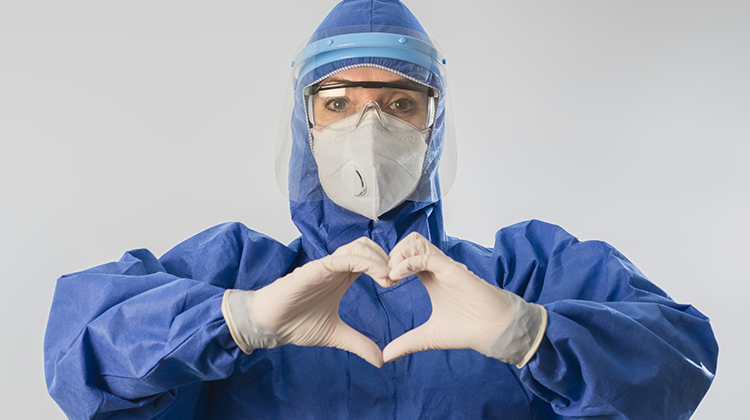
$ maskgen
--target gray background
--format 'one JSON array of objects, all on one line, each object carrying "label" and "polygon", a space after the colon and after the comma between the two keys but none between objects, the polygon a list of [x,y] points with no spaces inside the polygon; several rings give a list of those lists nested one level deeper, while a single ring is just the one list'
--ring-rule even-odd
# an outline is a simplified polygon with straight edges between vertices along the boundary
[{"label": "gray background", "polygon": [[[614,245],[679,302],[691,303],[710,316],[721,347],[718,376],[694,419],[743,419],[749,369],[744,353],[749,346],[745,305],[748,285],[750,149],[750,1],[454,1],[412,0],[407,3],[433,37],[440,41],[448,57],[459,148],[457,181],[444,203],[448,233],[491,246],[496,229],[532,217],[559,224],[581,239],[602,239]],[[287,243],[296,236],[285,199],[275,187],[273,157],[281,102],[293,51],[332,7],[335,1],[260,2],[244,1],[68,1],[0,0],[0,237],[2,353],[0,403],[3,418],[64,418],[44,389],[41,341],[57,276],[117,259],[128,249],[146,247],[159,255],[184,239],[214,224],[234,219]]]}]

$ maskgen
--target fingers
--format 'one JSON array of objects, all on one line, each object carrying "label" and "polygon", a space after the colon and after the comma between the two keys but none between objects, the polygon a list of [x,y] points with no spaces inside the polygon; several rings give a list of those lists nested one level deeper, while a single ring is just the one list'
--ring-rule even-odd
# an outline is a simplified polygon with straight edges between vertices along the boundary
[{"label": "fingers", "polygon": [[[331,267],[331,271],[342,272],[364,273],[368,275],[384,288],[390,287],[394,284],[388,278],[386,271],[384,274],[379,266],[385,266],[387,271],[388,256],[378,244],[366,237],[360,237],[358,239],[338,248],[332,255],[326,258],[332,260],[325,264]],[[358,258],[373,260],[373,264],[368,265]],[[351,260],[346,259],[351,257],[355,258]]]},{"label": "fingers", "polygon": [[412,232],[395,246],[389,256],[388,266],[392,268],[398,265],[404,260],[408,258],[420,255],[436,255],[443,256],[444,254],[439,249],[420,234],[416,232]]},{"label": "fingers", "polygon": [[[366,237],[362,237],[336,250],[330,257],[332,271],[340,272],[349,270],[351,272],[365,272],[383,287],[387,288],[399,283],[405,277],[425,270],[408,269],[409,266],[426,266],[429,258],[421,262],[413,261],[407,266],[402,267],[399,271],[393,272],[393,268],[401,265],[405,260],[415,257],[432,255],[446,258],[441,250],[431,243],[423,236],[416,232],[412,232],[400,241],[388,256],[378,244]],[[373,265],[369,266],[370,272],[365,271],[362,260],[333,260],[339,257],[360,257],[370,259],[386,265],[391,269],[390,275],[383,276],[378,268]],[[359,266],[361,270],[354,271],[353,265]]]},{"label": "fingers", "polygon": [[345,255],[338,256],[332,255],[321,260],[320,261],[324,268],[332,272],[343,273],[364,273],[369,276],[384,288],[391,287],[392,283],[389,278],[389,270],[386,264],[381,261],[359,256]]},{"label": "fingers", "polygon": [[383,363],[387,363],[409,354],[429,350],[441,348],[441,346],[433,339],[434,335],[432,324],[428,322],[412,330],[405,333],[391,342],[383,349],[382,353]]},{"label": "fingers", "polygon": [[332,255],[337,256],[348,255],[352,255],[365,257],[380,261],[384,264],[388,264],[388,256],[378,244],[366,237],[361,237],[338,248]]},{"label": "fingers", "polygon": [[[438,248],[417,232],[412,232],[395,246],[390,255],[386,254],[378,244],[366,237],[362,237],[339,248],[331,255],[320,260],[322,267],[331,272],[365,273],[383,287],[388,288],[398,284],[404,277],[428,270],[428,266],[437,266],[429,261],[434,260],[429,256],[435,256],[453,262]],[[390,272],[383,270],[383,266],[390,268]],[[405,263],[408,259],[410,263]]]},{"label": "fingers", "polygon": [[438,274],[444,273],[461,265],[441,253],[440,255],[434,254],[421,254],[403,259],[397,264],[391,268],[389,275],[389,279],[402,279],[411,275],[417,274],[425,271]]},{"label": "fingers", "polygon": [[334,336],[328,346],[338,348],[356,354],[369,363],[378,368],[382,367],[383,363],[382,353],[379,347],[372,341],[339,319],[335,329]]}]

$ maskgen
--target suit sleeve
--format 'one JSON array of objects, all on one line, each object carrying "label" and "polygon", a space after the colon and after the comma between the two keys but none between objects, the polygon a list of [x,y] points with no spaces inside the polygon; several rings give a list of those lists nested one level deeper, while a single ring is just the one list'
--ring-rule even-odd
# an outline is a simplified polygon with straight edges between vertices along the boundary
[{"label": "suit sleeve", "polygon": [[539,349],[528,365],[519,371],[520,379],[536,396],[548,402],[556,414],[562,418],[604,417],[608,418],[683,419],[691,415],[710,386],[716,371],[718,346],[707,318],[692,306],[677,303],[647,279],[632,263],[608,244],[597,241],[580,242],[559,227],[536,221],[532,221],[501,230],[496,237],[495,259],[504,288],[522,296],[528,301],[544,305],[548,312],[548,326]]},{"label": "suit sleeve", "polygon": [[225,224],[208,230],[182,243],[159,259],[147,250],[129,251],[118,261],[60,278],[57,283],[45,337],[45,374],[49,392],[70,419],[124,418],[193,418],[205,382],[223,379],[231,375],[240,352],[230,335],[220,309],[224,289],[261,287],[282,275],[294,257],[289,249],[238,224]]}]

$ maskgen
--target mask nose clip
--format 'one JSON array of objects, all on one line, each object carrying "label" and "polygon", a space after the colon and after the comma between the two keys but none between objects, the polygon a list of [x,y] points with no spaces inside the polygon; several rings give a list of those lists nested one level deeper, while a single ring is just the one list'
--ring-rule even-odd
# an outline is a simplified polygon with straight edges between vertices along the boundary
[{"label": "mask nose clip", "polygon": [[381,124],[384,123],[382,115],[382,111],[378,103],[374,101],[369,101],[364,103],[361,110],[355,125],[355,127],[358,127],[364,118],[366,113],[370,110],[374,110]]}]

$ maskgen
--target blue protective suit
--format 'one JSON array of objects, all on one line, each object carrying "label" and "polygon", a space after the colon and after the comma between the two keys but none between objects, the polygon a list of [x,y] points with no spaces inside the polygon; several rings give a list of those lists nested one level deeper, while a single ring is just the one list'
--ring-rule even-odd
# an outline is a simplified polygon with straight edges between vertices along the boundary
[{"label": "blue protective suit", "polygon": [[[406,202],[375,222],[342,209],[328,200],[314,182],[296,184],[311,195],[322,194],[322,199],[291,202],[292,218],[303,235],[287,246],[234,222],[213,227],[183,242],[158,259],[145,249],[127,252],[120,260],[58,279],[45,338],[45,373],[50,394],[71,419],[318,419],[322,418],[413,419],[540,419],[583,418],[680,419],[689,417],[707,390],[715,373],[718,348],[707,318],[691,306],[675,303],[614,248],[600,241],[580,242],[559,227],[538,221],[524,222],[498,231],[494,248],[487,248],[444,234],[441,202]],[[301,265],[324,256],[360,236],[368,236],[388,251],[403,237],[415,230],[486,281],[547,307],[549,322],[542,344],[528,365],[520,369],[470,350],[428,351],[406,356],[377,369],[355,355],[333,348],[285,346],[243,354],[232,339],[220,309],[225,288],[259,289]],[[349,288],[340,305],[340,318],[383,348],[388,342],[428,320],[431,309],[429,297],[419,280],[413,276],[386,290],[364,275]],[[399,25],[423,32],[415,18],[398,1],[354,1],[341,2],[325,20],[318,32],[369,22],[377,29]],[[296,170],[316,172],[306,139],[305,120],[294,119]],[[429,74],[396,61],[374,60],[434,85],[438,82]],[[430,146],[439,157],[442,121],[439,117]],[[422,180],[438,188],[434,164]],[[309,76],[318,77],[347,63],[336,63]]]}]

